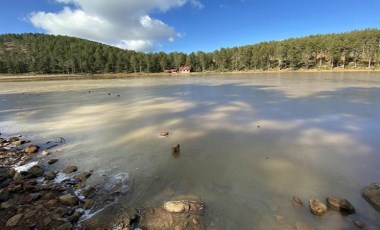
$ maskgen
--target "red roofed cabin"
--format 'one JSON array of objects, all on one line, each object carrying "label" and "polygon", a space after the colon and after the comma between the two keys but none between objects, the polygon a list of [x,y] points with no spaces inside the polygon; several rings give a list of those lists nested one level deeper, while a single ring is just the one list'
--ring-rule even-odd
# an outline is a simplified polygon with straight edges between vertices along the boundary
[{"label": "red roofed cabin", "polygon": [[191,68],[187,66],[181,66],[179,69],[179,73],[190,73]]}]

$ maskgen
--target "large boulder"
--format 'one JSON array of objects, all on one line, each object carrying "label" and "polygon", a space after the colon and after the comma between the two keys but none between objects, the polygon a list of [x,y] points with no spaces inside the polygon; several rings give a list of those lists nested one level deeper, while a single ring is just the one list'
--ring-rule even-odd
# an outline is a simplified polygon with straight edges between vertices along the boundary
[{"label": "large boulder", "polygon": [[355,213],[355,209],[351,203],[345,199],[338,198],[333,196],[331,196],[326,199],[326,202],[329,209],[336,211],[338,211],[344,214],[351,214]]},{"label": "large boulder", "polygon": [[378,183],[374,183],[365,188],[362,194],[362,195],[367,202],[374,208],[378,211],[380,212],[380,184]]}]

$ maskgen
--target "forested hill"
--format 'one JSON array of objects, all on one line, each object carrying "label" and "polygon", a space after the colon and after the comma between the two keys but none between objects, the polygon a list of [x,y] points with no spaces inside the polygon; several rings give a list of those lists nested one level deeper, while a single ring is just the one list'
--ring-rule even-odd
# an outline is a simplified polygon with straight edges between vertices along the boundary
[{"label": "forested hill", "polygon": [[145,54],[133,51],[128,51],[99,43],[73,37],[38,34],[10,34],[0,35],[0,73],[14,74],[19,73],[35,73],[48,74],[52,73],[69,74],[76,73],[163,72],[169,69],[178,68],[185,65],[191,67],[192,71],[238,71],[280,69],[307,69],[316,68],[320,69],[341,68],[380,68],[380,30],[376,29],[361,30],[338,34],[314,35],[309,37],[266,42],[246,46],[222,49],[207,53],[200,51],[188,54],[175,52],[171,53],[162,52]]}]

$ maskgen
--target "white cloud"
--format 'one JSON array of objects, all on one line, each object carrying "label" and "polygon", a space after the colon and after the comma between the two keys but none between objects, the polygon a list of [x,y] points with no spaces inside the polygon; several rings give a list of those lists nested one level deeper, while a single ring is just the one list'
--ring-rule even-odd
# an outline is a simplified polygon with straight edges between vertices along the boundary
[{"label": "white cloud", "polygon": [[46,12],[34,12],[30,14],[29,21],[36,27],[44,29],[47,33],[73,36],[97,41],[108,44],[116,45],[119,47],[141,51],[152,51],[157,43],[163,40],[173,42],[176,38],[180,37],[173,27],[168,25],[162,21],[151,17],[148,14],[155,10],[165,12],[176,7],[181,7],[188,3],[195,7],[200,9],[204,7],[202,3],[197,0],[112,0],[106,1],[102,0],[54,0],[65,5],[62,11],[56,13]]}]

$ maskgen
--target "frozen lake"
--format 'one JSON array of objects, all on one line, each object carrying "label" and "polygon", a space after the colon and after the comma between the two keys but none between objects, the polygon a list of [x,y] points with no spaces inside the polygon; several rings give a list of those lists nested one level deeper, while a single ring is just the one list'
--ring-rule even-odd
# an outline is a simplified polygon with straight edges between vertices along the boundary
[{"label": "frozen lake", "polygon": [[[288,73],[282,74],[231,75],[197,77],[191,76],[178,76],[105,80],[72,80],[54,81],[0,82],[0,132],[4,135],[22,134],[38,144],[64,137],[66,141],[57,157],[61,159],[54,167],[58,170],[69,164],[77,165],[81,171],[95,170],[88,183],[98,184],[103,182],[103,175],[129,173],[129,193],[121,201],[121,205],[143,206],[160,203],[178,195],[197,195],[206,205],[205,222],[208,229],[279,229],[283,227],[276,219],[275,214],[285,217],[288,224],[295,228],[297,222],[304,222],[320,229],[353,229],[352,220],[362,220],[369,229],[380,229],[380,215],[361,196],[362,189],[373,182],[380,182],[380,73]],[[355,207],[358,214],[346,216],[331,212],[321,218],[314,217],[306,207],[294,207],[291,202],[293,195],[299,196],[305,203],[312,198],[323,200],[328,196],[333,195],[348,199]],[[171,145],[181,144],[181,154],[172,156]],[[158,137],[161,130],[170,131],[169,138]]]}]

